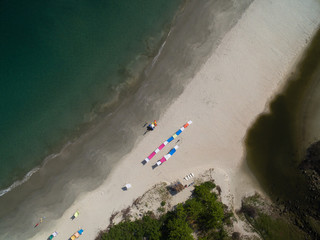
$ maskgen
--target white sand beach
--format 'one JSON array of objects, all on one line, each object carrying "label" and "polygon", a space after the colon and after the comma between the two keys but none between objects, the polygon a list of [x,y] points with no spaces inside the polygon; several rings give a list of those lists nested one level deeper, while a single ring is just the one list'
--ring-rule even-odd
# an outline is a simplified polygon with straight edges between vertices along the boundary
[{"label": "white sand beach", "polygon": [[[294,68],[312,36],[319,27],[320,21],[320,2],[315,0],[284,0],[280,1],[272,0],[255,0],[232,29],[224,36],[219,45],[212,53],[210,57],[189,82],[182,93],[157,121],[158,125],[154,131],[147,134],[117,165],[102,185],[92,192],[87,192],[80,195],[70,208],[64,212],[63,216],[44,231],[40,231],[31,239],[46,239],[54,230],[60,234],[55,239],[67,239],[80,228],[84,228],[84,234],[80,239],[93,240],[100,230],[105,229],[109,223],[109,218],[114,211],[118,211],[132,204],[133,200],[140,196],[156,183],[163,182],[184,181],[183,177],[192,172],[196,175],[207,169],[214,168],[214,177],[217,184],[221,186],[223,202],[236,210],[241,204],[241,198],[256,191],[261,192],[259,185],[246,168],[243,142],[247,130],[259,114],[266,110],[267,104],[274,94],[280,91],[290,73]],[[164,141],[172,135],[189,120],[194,121],[182,134],[163,149],[148,163],[144,165],[141,162]],[[169,161],[158,167],[151,169],[154,164],[175,145],[178,138],[179,148]],[[72,221],[70,218],[77,209],[81,215]],[[121,189],[127,183],[133,184],[127,192]]]}]

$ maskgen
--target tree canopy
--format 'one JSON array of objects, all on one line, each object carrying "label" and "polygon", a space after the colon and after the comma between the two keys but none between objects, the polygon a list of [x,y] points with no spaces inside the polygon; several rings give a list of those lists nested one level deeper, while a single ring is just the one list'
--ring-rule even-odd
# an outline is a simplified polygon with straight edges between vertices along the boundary
[{"label": "tree canopy", "polygon": [[161,240],[165,239],[174,240],[190,240],[194,239],[192,234],[196,229],[201,239],[225,239],[226,235],[225,231],[223,229],[224,222],[230,218],[231,214],[225,212],[223,205],[220,201],[217,200],[217,195],[211,191],[216,187],[214,183],[209,181],[195,187],[191,198],[187,200],[184,204],[181,203],[177,205],[173,211],[170,211],[163,215],[158,219],[155,218],[153,214],[146,214],[142,219],[133,221],[125,221],[113,226],[106,232],[100,235],[96,240],[125,240],[129,239],[138,240],[144,239],[151,240]]}]

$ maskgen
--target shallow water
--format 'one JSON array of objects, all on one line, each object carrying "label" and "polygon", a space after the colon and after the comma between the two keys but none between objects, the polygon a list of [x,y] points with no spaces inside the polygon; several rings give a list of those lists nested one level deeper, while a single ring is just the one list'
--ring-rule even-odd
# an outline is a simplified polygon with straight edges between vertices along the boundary
[{"label": "shallow water", "polygon": [[14,0],[0,2],[0,13],[0,76],[1,80],[0,97],[0,190],[19,180],[34,167],[39,166],[48,155],[58,152],[62,146],[83,131],[83,125],[90,122],[102,111],[107,111],[101,107],[113,99],[130,81],[134,81],[135,73],[133,67],[137,67],[139,60],[145,64],[149,58],[145,56],[153,54],[159,44],[165,30],[169,26],[175,12],[181,1],[149,1],[141,0],[128,3],[127,1],[89,1],[85,0],[51,1],[50,2],[33,0],[26,2]]},{"label": "shallow water", "polygon": [[308,186],[297,167],[304,157],[305,151],[309,144],[320,137],[318,124],[313,124],[319,120],[320,109],[314,107],[319,105],[320,88],[319,84],[320,76],[320,32],[319,30],[304,55],[296,70],[291,76],[286,86],[283,91],[273,98],[269,106],[270,111],[259,116],[251,128],[248,130],[246,138],[246,157],[249,167],[252,171],[262,186],[274,199],[278,198],[289,201],[299,201],[302,207],[308,193]]},{"label": "shallow water", "polygon": [[[146,121],[157,119],[183,90],[184,86],[210,54],[227,31],[234,25],[251,2],[250,0],[239,3],[232,1],[219,0],[213,1],[189,1],[183,7],[170,30],[170,34],[162,43],[161,54],[155,53],[156,58],[150,59],[148,66],[139,75],[139,84],[132,85],[120,94],[121,101],[112,107],[112,113],[103,115],[88,128],[80,137],[75,139],[57,156],[53,160],[48,162],[24,184],[0,198],[0,239],[20,239],[21,233],[30,238],[37,232],[33,230],[33,222],[37,221],[40,216],[46,216],[46,222],[41,228],[44,232],[46,227],[54,223],[81,193],[93,190],[105,180],[112,169],[123,156],[130,151],[141,138],[144,131],[142,127]],[[132,159],[139,164],[143,159]]]}]

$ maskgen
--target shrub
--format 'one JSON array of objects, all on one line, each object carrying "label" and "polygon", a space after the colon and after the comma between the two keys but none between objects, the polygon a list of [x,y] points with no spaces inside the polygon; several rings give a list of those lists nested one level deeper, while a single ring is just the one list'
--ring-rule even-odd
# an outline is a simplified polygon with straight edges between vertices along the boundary
[{"label": "shrub", "polygon": [[249,205],[245,205],[243,204],[241,208],[241,212],[243,213],[247,216],[251,218],[255,218],[257,214],[255,209],[254,207]]},{"label": "shrub", "polygon": [[202,203],[195,198],[194,198],[187,200],[185,204],[185,208],[189,219],[191,222],[196,221],[201,214],[205,211],[205,209]]},{"label": "shrub", "polygon": [[191,236],[192,230],[186,221],[187,214],[183,206],[183,204],[178,204],[174,213],[172,216],[172,218],[168,220],[167,228],[168,232],[168,239],[171,240],[193,240],[193,237]]},{"label": "shrub", "polygon": [[216,199],[216,194],[212,193],[211,192],[211,191],[215,185],[211,182],[206,182],[198,186],[195,186],[195,188],[193,194],[197,199],[206,201],[208,199],[212,197],[215,197]]},{"label": "shrub", "polygon": [[160,206],[157,210],[158,212],[163,213],[165,212],[165,208],[161,207]]},{"label": "shrub", "polygon": [[240,240],[240,233],[238,232],[233,232],[232,237],[233,240]]},{"label": "shrub", "polygon": [[204,204],[206,205],[206,209],[204,213],[201,215],[199,220],[203,229],[206,230],[213,228],[219,228],[222,226],[224,214],[223,207],[221,203],[221,202],[216,201],[216,199],[212,197]]},{"label": "shrub", "polygon": [[211,190],[215,188],[216,186],[213,182],[209,181],[207,181],[202,184],[200,185],[202,185],[208,189],[209,190]]},{"label": "shrub", "polygon": [[158,220],[148,215],[142,218],[142,227],[144,231],[144,237],[151,240],[159,240],[161,236],[160,225]]},{"label": "shrub", "polygon": [[183,218],[176,218],[168,221],[168,232],[169,230],[168,239],[171,240],[193,240],[193,237],[191,236],[192,230]]},{"label": "shrub", "polygon": [[[217,200],[217,194],[210,192],[215,186],[215,184],[211,182],[207,182],[195,187],[192,198],[186,201],[185,204],[178,204],[174,211],[170,211],[162,215],[157,220],[152,212],[148,212],[141,220],[137,220],[133,222],[129,221],[125,221],[113,226],[105,233],[101,233],[99,240],[127,240],[125,239],[139,240],[143,239],[154,240],[166,239],[171,240],[192,240],[193,238],[191,234],[193,230],[198,230],[199,238],[205,240],[213,239],[222,240],[227,239],[227,235],[223,228],[223,223],[226,223],[233,214],[225,210],[223,204]],[[160,212],[165,212],[164,206],[166,202],[162,201],[158,210]]]}]

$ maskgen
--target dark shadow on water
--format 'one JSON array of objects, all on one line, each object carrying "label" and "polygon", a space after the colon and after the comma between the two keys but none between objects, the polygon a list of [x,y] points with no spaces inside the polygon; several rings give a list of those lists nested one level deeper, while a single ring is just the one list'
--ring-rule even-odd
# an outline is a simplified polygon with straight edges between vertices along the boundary
[{"label": "dark shadow on water", "polygon": [[[269,193],[278,197],[289,198],[289,199],[297,197],[296,191],[302,180],[296,165],[298,160],[294,140],[294,122],[287,106],[285,97],[282,95],[276,98],[272,103],[270,107],[272,113],[261,115],[249,131],[245,142],[246,144],[248,166],[251,169],[258,179],[260,183]],[[301,187],[303,188],[303,183]]]},{"label": "dark shadow on water", "polygon": [[319,30],[314,39],[307,50],[295,73],[290,78],[283,92],[274,98],[270,104],[270,112],[260,116],[248,131],[245,141],[247,162],[250,169],[256,177],[264,189],[275,199],[303,201],[308,193],[308,187],[304,178],[297,168],[303,157],[298,153],[301,151],[298,139],[299,125],[301,118],[303,104],[306,100],[306,96],[309,89],[313,82],[319,80],[314,77],[316,71],[320,66],[320,32]]}]

